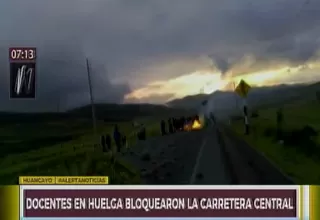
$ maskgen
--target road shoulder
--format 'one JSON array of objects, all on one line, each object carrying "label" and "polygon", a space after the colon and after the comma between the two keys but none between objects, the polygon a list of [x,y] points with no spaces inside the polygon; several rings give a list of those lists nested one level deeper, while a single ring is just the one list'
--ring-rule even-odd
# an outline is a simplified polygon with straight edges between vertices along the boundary
[{"label": "road shoulder", "polygon": [[238,184],[257,184],[261,184],[290,185],[295,183],[280,170],[261,153],[257,151],[253,148],[245,141],[238,136],[226,126],[220,125],[219,129],[223,137],[228,153],[227,153],[229,158],[232,162],[232,166],[237,176],[237,180]]}]

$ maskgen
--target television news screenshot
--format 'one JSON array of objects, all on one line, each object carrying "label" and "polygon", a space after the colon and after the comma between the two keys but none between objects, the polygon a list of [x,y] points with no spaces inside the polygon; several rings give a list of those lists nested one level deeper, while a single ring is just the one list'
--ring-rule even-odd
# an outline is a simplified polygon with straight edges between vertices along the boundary
[{"label": "television news screenshot", "polygon": [[320,0],[226,0],[222,1],[202,0],[1,0],[0,6],[0,220],[137,220],[142,218],[148,220],[248,220],[320,220]]}]

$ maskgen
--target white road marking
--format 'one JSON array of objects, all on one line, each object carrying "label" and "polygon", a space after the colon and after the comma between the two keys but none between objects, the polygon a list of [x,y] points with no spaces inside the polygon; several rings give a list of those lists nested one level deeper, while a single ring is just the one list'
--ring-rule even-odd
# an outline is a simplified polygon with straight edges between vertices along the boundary
[{"label": "white road marking", "polygon": [[194,184],[196,177],[196,176],[198,169],[201,157],[202,157],[203,150],[205,145],[207,141],[207,139],[204,139],[198,153],[195,164],[193,170],[192,174],[190,178],[189,184]]}]

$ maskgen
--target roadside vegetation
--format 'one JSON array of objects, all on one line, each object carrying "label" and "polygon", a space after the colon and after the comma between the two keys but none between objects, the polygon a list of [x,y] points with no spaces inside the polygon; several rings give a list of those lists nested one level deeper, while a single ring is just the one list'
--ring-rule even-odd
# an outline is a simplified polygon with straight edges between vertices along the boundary
[{"label": "roadside vegetation", "polygon": [[[234,131],[240,136],[247,141],[250,146],[263,153],[269,159],[277,165],[280,169],[294,180],[298,184],[316,184],[320,182],[320,102],[315,100],[313,101],[301,101],[276,107],[259,109],[252,111],[250,121],[251,131],[250,135],[244,135],[244,129],[243,120],[240,116],[234,118],[231,125]],[[278,137],[277,122],[277,113],[281,106],[283,114],[282,131],[281,137]]]},{"label": "roadside vegetation", "polygon": [[92,121],[90,118],[90,111],[86,112],[88,108],[78,110],[67,114],[72,114],[72,117],[65,117],[62,112],[58,116],[54,114],[45,117],[35,114],[30,114],[30,117],[16,115],[2,120],[0,131],[0,163],[1,167],[0,172],[0,184],[17,184],[18,180],[18,176],[30,175],[35,176],[39,176],[43,175],[47,176],[64,175],[73,176],[102,175],[109,176],[111,184],[136,184],[140,183],[140,173],[131,165],[122,160],[115,152],[114,143],[112,143],[112,150],[103,154],[100,144],[100,136],[108,134],[112,135],[114,125],[117,124],[121,132],[127,136],[128,147],[134,146],[137,142],[136,133],[138,129],[133,126],[133,122],[136,121],[145,125],[148,138],[160,134],[159,119],[152,114],[169,115],[175,110],[158,108],[153,106],[146,114],[145,109],[140,106],[138,112],[132,111],[132,106],[126,107],[120,107],[127,112],[116,110],[115,106],[108,106],[107,111],[101,112],[101,108],[98,108],[97,135],[93,135]]}]

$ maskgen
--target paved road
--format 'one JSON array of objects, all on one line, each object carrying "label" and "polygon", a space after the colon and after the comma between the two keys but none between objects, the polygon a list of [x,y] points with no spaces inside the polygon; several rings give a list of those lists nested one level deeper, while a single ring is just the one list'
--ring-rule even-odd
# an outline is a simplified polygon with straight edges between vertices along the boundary
[{"label": "paved road", "polygon": [[202,142],[200,146],[198,146],[198,151],[197,156],[193,164],[193,168],[190,179],[189,184],[217,184],[221,185],[226,184],[232,184],[232,177],[230,172],[229,172],[226,159],[224,155],[222,146],[220,145],[217,133],[214,129],[210,128],[206,128],[208,129],[201,131],[203,136]]},{"label": "paved road", "polygon": [[[217,127],[209,127],[201,130],[189,132],[183,132],[150,139],[140,143],[123,156],[127,160],[140,170],[145,184],[216,184],[220,185],[229,184],[288,184],[287,180],[281,173],[277,173],[277,169],[273,170],[268,166],[268,162],[265,164],[255,164],[253,157],[256,159],[257,155],[249,155],[239,152],[238,146],[245,144],[237,140],[229,133]],[[263,171],[264,179],[260,176],[261,169],[254,169],[253,166],[260,166],[268,171]],[[269,179],[276,178],[275,182]],[[248,160],[247,155],[252,156]],[[262,160],[260,155],[258,161]]]}]

